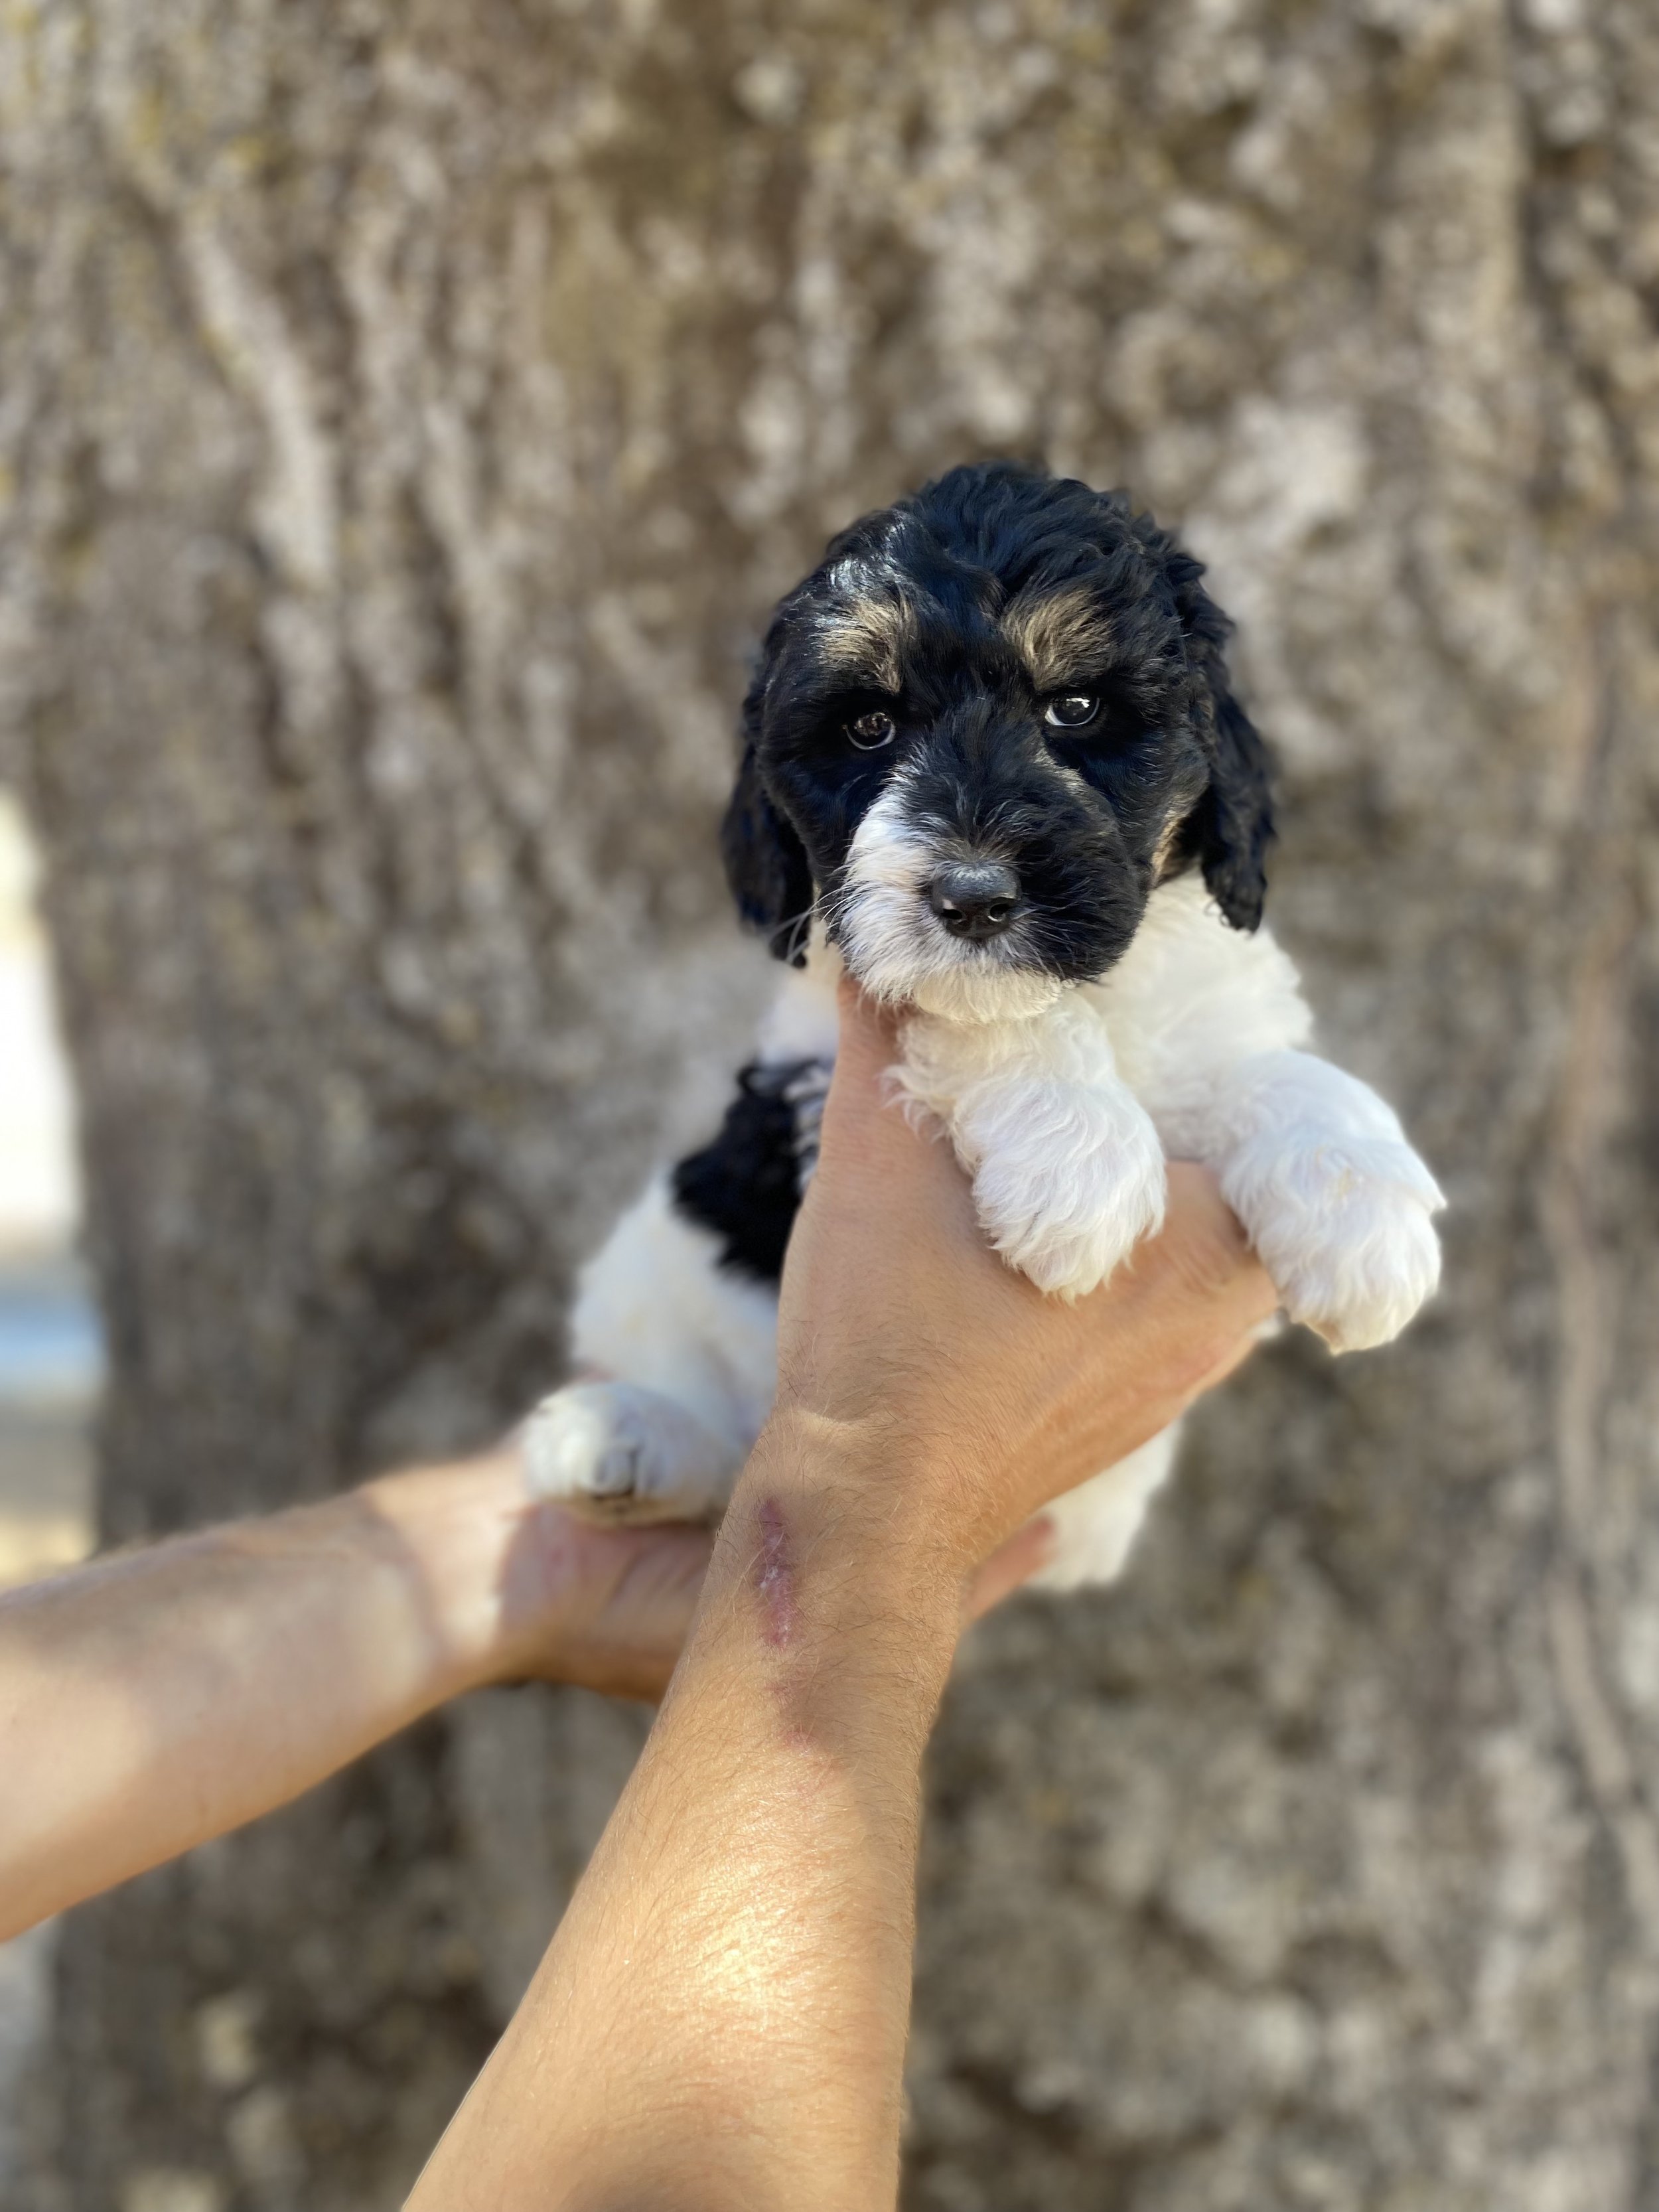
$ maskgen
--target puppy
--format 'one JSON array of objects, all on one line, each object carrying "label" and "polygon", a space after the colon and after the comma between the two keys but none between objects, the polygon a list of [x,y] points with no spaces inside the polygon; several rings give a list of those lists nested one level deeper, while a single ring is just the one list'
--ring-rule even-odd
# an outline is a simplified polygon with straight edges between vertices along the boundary
[{"label": "puppy", "polygon": [[[1224,653],[1231,626],[1201,586],[1202,566],[1121,495],[1008,465],[963,467],[848,529],[775,613],[744,709],[744,755],[722,836],[726,872],[740,910],[789,969],[718,1137],[651,1185],[581,1277],[573,1321],[580,1381],[543,1401],[526,1431],[532,1486],[587,1511],[633,1519],[717,1516],[775,1391],[775,1290],[836,1050],[835,981],[843,964],[866,991],[906,1007],[896,1084],[949,1133],[992,1245],[1045,1292],[1073,1298],[1101,1285],[1163,1218],[1167,1156],[1208,1163],[1296,1320],[1343,1352],[1393,1338],[1437,1285],[1438,1188],[1388,1106],[1366,1086],[1305,1050],[1311,1024],[1291,963],[1261,925],[1272,823],[1266,750],[1231,692]],[[1173,1428],[1059,1502],[1051,1588],[1115,1577],[1176,1448]]]}]

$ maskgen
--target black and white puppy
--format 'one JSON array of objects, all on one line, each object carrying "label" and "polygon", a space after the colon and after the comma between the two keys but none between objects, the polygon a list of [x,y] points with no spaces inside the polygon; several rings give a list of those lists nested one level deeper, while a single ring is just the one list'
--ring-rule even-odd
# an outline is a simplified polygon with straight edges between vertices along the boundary
[{"label": "black and white puppy", "polygon": [[[727,873],[741,910],[789,968],[720,1136],[649,1188],[583,1274],[573,1317],[575,1361],[590,1375],[543,1402],[526,1432],[533,1486],[612,1517],[696,1518],[717,1514],[769,1409],[775,1385],[775,1289],[836,1047],[835,981],[844,964],[866,990],[907,1007],[896,1084],[949,1131],[992,1244],[1046,1292],[1073,1297],[1099,1285],[1163,1218],[1166,1156],[1209,1163],[1295,1319],[1346,1351],[1395,1336],[1437,1284],[1438,1188],[1385,1103],[1364,1085],[1304,1050],[1311,1022],[1291,961],[1260,926],[1272,815],[1265,748],[1231,693],[1224,654],[1230,625],[1201,586],[1202,566],[1120,495],[1006,465],[963,467],[848,529],[776,611],[744,708],[744,751],[723,836]],[[1060,1500],[1050,1587],[1113,1577],[1174,1453],[1172,1430]]]}]

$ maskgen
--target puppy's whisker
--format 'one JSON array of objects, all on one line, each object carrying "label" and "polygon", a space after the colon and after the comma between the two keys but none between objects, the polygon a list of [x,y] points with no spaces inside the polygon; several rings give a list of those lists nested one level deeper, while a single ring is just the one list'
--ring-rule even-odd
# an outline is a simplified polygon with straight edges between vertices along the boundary
[{"label": "puppy's whisker", "polygon": [[793,966],[810,948],[811,930],[816,906],[809,906],[780,924],[780,930],[787,930],[789,933],[781,955],[787,964]]}]

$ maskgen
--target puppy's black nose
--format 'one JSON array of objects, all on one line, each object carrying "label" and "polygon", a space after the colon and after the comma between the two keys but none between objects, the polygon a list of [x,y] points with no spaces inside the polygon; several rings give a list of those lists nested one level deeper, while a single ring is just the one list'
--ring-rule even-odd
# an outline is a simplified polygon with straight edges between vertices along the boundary
[{"label": "puppy's black nose", "polygon": [[1015,871],[1002,863],[987,860],[951,863],[940,868],[929,885],[929,907],[952,934],[981,943],[1006,930],[1018,911],[1019,881]]}]

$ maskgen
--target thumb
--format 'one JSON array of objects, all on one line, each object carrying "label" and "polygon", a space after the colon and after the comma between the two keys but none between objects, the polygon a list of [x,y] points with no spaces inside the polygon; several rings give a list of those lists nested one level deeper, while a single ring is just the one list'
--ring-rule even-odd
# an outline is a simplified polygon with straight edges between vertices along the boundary
[{"label": "thumb", "polygon": [[899,1012],[866,997],[849,979],[843,977],[838,986],[839,1037],[836,1060],[826,1103],[823,1135],[827,1148],[850,1142],[863,1153],[889,1122],[904,1127],[900,1116],[887,1112],[886,1073],[899,1056]]},{"label": "thumb", "polygon": [[836,1070],[837,1077],[845,1070],[854,1081],[874,1084],[897,1054],[901,1010],[866,996],[849,976],[843,975],[837,983],[839,1041]]},{"label": "thumb", "polygon": [[1053,1520],[1044,1514],[1026,1522],[977,1570],[964,1596],[965,1619],[975,1621],[1020,1588],[1054,1557],[1057,1534]]},{"label": "thumb", "polygon": [[819,1169],[808,1195],[818,1204],[885,1216],[884,1247],[894,1233],[894,1208],[908,1223],[908,1233],[954,1235],[973,1221],[970,1189],[941,1130],[930,1118],[908,1112],[886,1079],[901,1057],[901,1030],[908,1009],[874,1002],[844,979],[838,988],[840,1037],[837,1060],[824,1109]]}]

